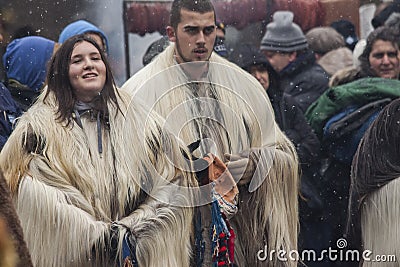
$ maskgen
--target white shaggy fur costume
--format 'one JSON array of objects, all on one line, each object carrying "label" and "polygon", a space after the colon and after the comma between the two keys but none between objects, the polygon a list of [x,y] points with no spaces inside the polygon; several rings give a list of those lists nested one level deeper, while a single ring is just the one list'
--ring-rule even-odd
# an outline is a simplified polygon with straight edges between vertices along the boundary
[{"label": "white shaggy fur costume", "polygon": [[[400,198],[399,194],[400,186],[400,178],[397,178],[373,192],[366,196],[361,206],[361,222],[363,251],[368,250],[372,252],[368,257],[371,260],[363,262],[363,267],[377,267],[381,266],[390,267],[394,267],[399,266],[400,252],[399,248],[400,224],[400,211],[399,207],[400,203]],[[387,262],[382,263],[374,259],[386,259]]]},{"label": "white shaggy fur costume", "polygon": [[[298,210],[297,206],[298,188],[298,163],[294,148],[276,124],[270,102],[264,90],[255,78],[238,67],[214,53],[211,57],[208,72],[202,77],[192,83],[179,65],[174,60],[174,44],[171,44],[168,48],[150,63],[127,81],[121,88],[138,98],[143,99],[151,109],[155,110],[166,119],[168,126],[188,145],[200,139],[204,141],[200,146],[198,156],[211,152],[223,160],[225,153],[238,154],[244,151],[250,151],[250,157],[258,167],[256,175],[250,184],[240,187],[238,212],[231,221],[237,235],[235,246],[235,262],[240,266],[297,266],[295,261],[280,262],[274,255],[272,260],[262,261],[257,258],[257,252],[267,247],[266,256],[272,250],[296,250],[297,243]],[[209,266],[209,251],[206,247],[205,266]]]},{"label": "white shaggy fur costume", "polygon": [[[109,131],[102,127],[102,137],[103,153],[98,152],[98,131],[96,121],[87,116],[81,116],[83,129],[74,121],[68,126],[55,120],[57,108],[52,93],[43,102],[43,95],[35,105],[21,117],[15,129],[0,156],[0,162],[7,180],[10,185],[17,210],[34,265],[39,267],[68,266],[117,266],[113,260],[107,257],[107,245],[104,237],[109,231],[111,222],[126,226],[120,228],[120,240],[117,246],[121,250],[122,237],[128,228],[137,239],[137,246],[136,250],[139,266],[189,266],[190,236],[192,224],[192,208],[183,208],[178,205],[188,205],[188,199],[179,185],[185,186],[191,183],[192,176],[176,167],[185,165],[181,147],[174,138],[162,129],[161,119],[152,114],[146,114],[141,106],[136,103],[129,103],[130,99],[125,92],[121,92],[118,101],[122,111],[117,114],[115,106],[109,104]],[[27,151],[27,147],[34,147],[33,151]]]},{"label": "white shaggy fur costume", "polygon": [[400,244],[400,164],[398,155],[400,146],[399,132],[400,128],[400,99],[397,98],[383,108],[364,134],[353,158],[351,178],[350,197],[348,214],[347,237],[353,247],[359,249],[360,267],[376,267],[383,266],[392,267],[399,266],[400,254],[399,248]]}]

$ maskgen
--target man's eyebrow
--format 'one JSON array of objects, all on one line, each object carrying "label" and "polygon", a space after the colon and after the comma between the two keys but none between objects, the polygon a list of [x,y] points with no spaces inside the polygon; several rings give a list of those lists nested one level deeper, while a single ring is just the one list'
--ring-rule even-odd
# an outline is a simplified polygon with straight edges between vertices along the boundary
[{"label": "man's eyebrow", "polygon": [[197,29],[200,27],[198,26],[187,25],[182,28],[186,29]]},{"label": "man's eyebrow", "polygon": [[[187,29],[199,29],[200,27],[201,26],[186,25],[182,28]],[[214,28],[217,26],[213,25],[210,25],[202,27],[204,29]]]}]

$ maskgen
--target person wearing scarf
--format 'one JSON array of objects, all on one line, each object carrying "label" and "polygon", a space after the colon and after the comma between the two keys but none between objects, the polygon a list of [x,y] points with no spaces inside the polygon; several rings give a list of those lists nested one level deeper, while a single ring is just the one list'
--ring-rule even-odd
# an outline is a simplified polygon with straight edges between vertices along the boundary
[{"label": "person wearing scarf", "polygon": [[117,90],[106,56],[94,40],[83,35],[78,35],[66,40],[51,60],[48,75],[48,86],[35,104],[20,118],[14,131],[0,154],[0,162],[12,195],[34,266],[48,267],[53,266],[138,266],[142,267],[151,266],[188,266],[190,258],[190,241],[192,217],[190,185],[195,184],[195,179],[190,170],[185,149],[175,137],[164,129],[162,119],[155,114],[146,112],[140,103],[132,99],[125,93]]}]

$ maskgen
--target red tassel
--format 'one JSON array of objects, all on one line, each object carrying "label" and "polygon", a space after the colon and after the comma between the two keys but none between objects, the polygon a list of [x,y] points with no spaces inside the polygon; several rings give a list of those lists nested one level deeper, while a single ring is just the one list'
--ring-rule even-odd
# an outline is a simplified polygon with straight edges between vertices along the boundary
[{"label": "red tassel", "polygon": [[131,262],[130,257],[127,257],[124,262],[123,265],[123,267],[133,267],[133,264]]},{"label": "red tassel", "polygon": [[231,227],[229,230],[230,234],[230,238],[228,240],[228,244],[229,258],[231,262],[234,262],[234,243],[235,237],[236,237],[233,229]]}]

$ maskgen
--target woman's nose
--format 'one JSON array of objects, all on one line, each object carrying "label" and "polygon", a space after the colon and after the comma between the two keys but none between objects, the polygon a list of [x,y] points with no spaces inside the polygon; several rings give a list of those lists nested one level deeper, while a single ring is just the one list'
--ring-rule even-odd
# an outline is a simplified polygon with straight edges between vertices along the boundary
[{"label": "woman's nose", "polygon": [[385,64],[391,63],[390,62],[388,56],[385,54],[382,59],[382,63]]},{"label": "woman's nose", "polygon": [[92,60],[88,59],[89,60],[85,60],[84,68],[87,69],[92,69],[94,66]]}]

